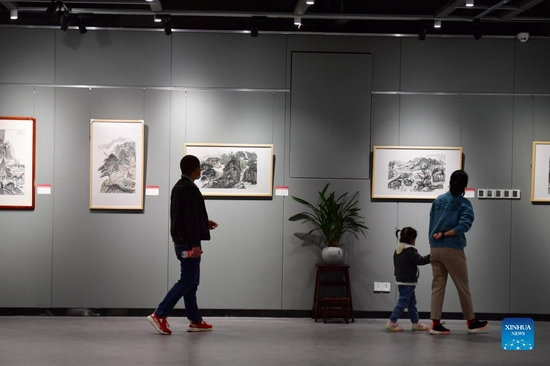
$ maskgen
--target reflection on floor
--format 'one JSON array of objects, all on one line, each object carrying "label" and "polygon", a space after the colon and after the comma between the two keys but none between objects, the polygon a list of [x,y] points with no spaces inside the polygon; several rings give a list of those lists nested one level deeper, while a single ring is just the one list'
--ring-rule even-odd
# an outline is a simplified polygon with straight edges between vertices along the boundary
[{"label": "reflection on floor", "polygon": [[242,318],[238,317],[206,318],[215,327],[212,332],[186,333],[187,320],[179,317],[169,318],[173,334],[169,336],[158,334],[144,317],[0,317],[0,366],[39,366],[80,365],[123,366],[130,365],[227,366],[314,365],[318,366],[349,365],[461,365],[547,365],[550,357],[550,322],[535,322],[535,348],[531,351],[506,351],[502,349],[501,322],[492,321],[487,332],[473,335],[466,333],[465,321],[451,320],[445,324],[451,331],[451,335],[435,336],[422,332],[411,332],[409,320],[399,322],[406,330],[401,333],[393,333],[383,330],[387,319],[358,319],[349,325],[335,320],[325,324],[304,318]]}]

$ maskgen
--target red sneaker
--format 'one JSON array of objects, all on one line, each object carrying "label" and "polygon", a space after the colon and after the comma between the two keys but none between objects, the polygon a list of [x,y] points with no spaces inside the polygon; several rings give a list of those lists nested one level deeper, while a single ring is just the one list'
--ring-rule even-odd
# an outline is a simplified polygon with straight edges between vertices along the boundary
[{"label": "red sneaker", "polygon": [[154,313],[148,316],[147,315],[147,319],[160,334],[169,335],[172,333],[166,318],[159,318],[156,314],[156,310]]},{"label": "red sneaker", "polygon": [[197,323],[193,321],[191,321],[187,330],[189,332],[194,332],[211,331],[212,329],[212,325],[208,324],[203,319],[201,322]]}]

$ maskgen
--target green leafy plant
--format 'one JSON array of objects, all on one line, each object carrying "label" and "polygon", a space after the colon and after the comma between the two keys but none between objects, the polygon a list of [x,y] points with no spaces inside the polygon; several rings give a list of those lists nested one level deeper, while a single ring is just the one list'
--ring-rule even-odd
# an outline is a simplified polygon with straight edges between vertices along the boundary
[{"label": "green leafy plant", "polygon": [[341,238],[346,232],[350,232],[358,239],[357,233],[362,233],[364,236],[364,230],[368,229],[363,218],[359,213],[361,209],[357,207],[358,203],[357,196],[359,191],[349,197],[347,192],[336,198],[335,192],[327,193],[329,182],[319,194],[319,200],[316,206],[303,199],[292,196],[293,200],[308,207],[312,212],[302,212],[294,215],[289,218],[290,221],[297,221],[302,220],[302,223],[312,223],[315,227],[308,234],[308,235],[315,231],[320,231],[326,239],[326,246],[338,247]]}]

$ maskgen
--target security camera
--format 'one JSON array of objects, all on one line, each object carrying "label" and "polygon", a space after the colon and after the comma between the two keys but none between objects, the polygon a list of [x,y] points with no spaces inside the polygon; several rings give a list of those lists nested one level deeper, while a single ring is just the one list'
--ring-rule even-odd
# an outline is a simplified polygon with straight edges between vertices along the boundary
[{"label": "security camera", "polygon": [[523,43],[527,42],[529,38],[529,33],[525,32],[520,32],[519,34],[518,32],[517,38]]}]

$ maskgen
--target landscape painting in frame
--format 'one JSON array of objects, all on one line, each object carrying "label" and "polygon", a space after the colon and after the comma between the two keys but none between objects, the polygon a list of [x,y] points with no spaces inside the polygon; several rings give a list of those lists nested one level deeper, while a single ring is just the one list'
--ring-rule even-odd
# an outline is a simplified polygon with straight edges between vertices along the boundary
[{"label": "landscape painting in frame", "polygon": [[389,146],[374,146],[373,154],[372,198],[387,199],[434,199],[438,196],[448,191],[450,175],[456,170],[461,169],[462,165],[462,147],[423,147]]},{"label": "landscape painting in frame", "polygon": [[273,147],[271,144],[250,145],[208,144],[185,144],[185,155],[194,155],[201,161],[201,177],[194,181],[204,196],[250,196],[263,197],[272,196]]},{"label": "landscape painting in frame", "polygon": [[142,120],[108,120],[92,119],[90,126],[90,209],[143,210],[144,182],[144,124]]},{"label": "landscape painting in frame", "polygon": [[532,161],[532,176],[531,199],[532,202],[550,202],[550,142],[535,141],[533,142]]},{"label": "landscape painting in frame", "polygon": [[36,119],[31,117],[0,117],[0,209],[32,210],[35,206],[35,194],[34,190],[35,180],[35,159]]}]

